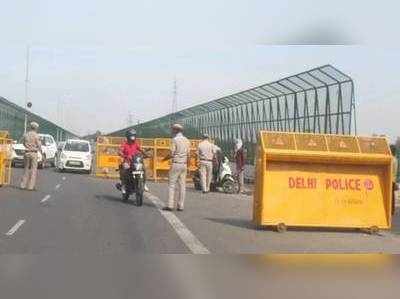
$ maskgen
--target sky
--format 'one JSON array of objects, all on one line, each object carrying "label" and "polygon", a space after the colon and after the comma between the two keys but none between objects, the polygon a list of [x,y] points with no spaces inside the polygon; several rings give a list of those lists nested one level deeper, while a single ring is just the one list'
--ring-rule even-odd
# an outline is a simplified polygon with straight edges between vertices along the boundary
[{"label": "sky", "polygon": [[400,135],[398,116],[400,108],[398,80],[400,67],[400,50],[396,40],[397,16],[400,6],[394,1],[387,1],[386,5],[368,4],[362,1],[348,1],[322,2],[318,5],[313,1],[221,1],[215,0],[187,1],[51,1],[47,0],[25,1],[16,0],[3,3],[0,12],[0,95],[23,106],[27,45],[30,53],[29,99],[33,104],[32,111],[80,134],[87,134],[95,131],[110,132],[126,126],[130,113],[134,122],[148,120],[170,112],[174,77],[178,86],[178,108],[180,109],[262,84],[321,65],[332,64],[353,78],[356,86],[357,118],[360,134],[388,134],[393,138]]}]

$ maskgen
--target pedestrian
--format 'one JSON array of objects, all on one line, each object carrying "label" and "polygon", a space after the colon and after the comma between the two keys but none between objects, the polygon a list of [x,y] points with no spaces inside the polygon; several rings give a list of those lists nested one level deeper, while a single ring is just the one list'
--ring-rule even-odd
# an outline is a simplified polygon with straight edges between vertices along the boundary
[{"label": "pedestrian", "polygon": [[202,141],[199,144],[197,153],[199,161],[200,175],[202,190],[203,194],[210,192],[210,185],[212,180],[213,174],[213,162],[217,149],[217,147],[209,141],[209,135],[205,133],[202,137]]},{"label": "pedestrian", "polygon": [[234,151],[234,159],[236,163],[236,174],[238,181],[239,193],[245,193],[244,179],[245,159],[245,154],[243,146],[243,143],[241,139],[237,139],[235,140]]},{"label": "pedestrian", "polygon": [[163,210],[172,211],[175,207],[176,203],[175,196],[175,192],[177,188],[179,192],[177,198],[177,211],[183,211],[184,207],[185,196],[186,190],[186,186],[187,166],[190,153],[190,143],[188,139],[183,135],[183,126],[179,124],[174,124],[171,128],[172,133],[173,137],[171,143],[170,154],[163,159],[164,160],[172,159],[171,167],[169,173],[169,193],[168,202],[167,206],[163,208]]},{"label": "pedestrian", "polygon": [[396,191],[400,190],[399,189],[399,186],[397,182],[398,166],[398,161],[396,155],[397,148],[393,145],[391,145],[391,151],[393,156],[392,169],[392,214],[394,214],[395,210]]},{"label": "pedestrian", "polygon": [[23,144],[25,148],[24,161],[24,173],[20,185],[21,189],[26,189],[31,191],[35,190],[36,181],[37,175],[38,157],[38,153],[42,151],[40,138],[37,132],[39,127],[39,125],[35,122],[30,122],[30,130],[24,134],[23,139]]}]

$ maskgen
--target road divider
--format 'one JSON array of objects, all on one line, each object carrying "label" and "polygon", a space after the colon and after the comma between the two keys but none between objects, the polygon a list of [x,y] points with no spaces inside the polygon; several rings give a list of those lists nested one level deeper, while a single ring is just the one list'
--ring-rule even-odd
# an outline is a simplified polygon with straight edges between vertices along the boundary
[{"label": "road divider", "polygon": [[19,220],[6,234],[7,236],[11,236],[27,221],[23,219]]},{"label": "road divider", "polygon": [[180,220],[176,215],[171,212],[167,211],[163,211],[164,203],[156,196],[146,191],[145,197],[149,199],[159,210],[161,214],[170,224],[180,238],[192,253],[197,254],[210,254],[209,250],[200,242],[197,238]]},{"label": "road divider", "polygon": [[44,203],[45,202],[51,198],[51,195],[46,195],[40,202],[40,203]]}]

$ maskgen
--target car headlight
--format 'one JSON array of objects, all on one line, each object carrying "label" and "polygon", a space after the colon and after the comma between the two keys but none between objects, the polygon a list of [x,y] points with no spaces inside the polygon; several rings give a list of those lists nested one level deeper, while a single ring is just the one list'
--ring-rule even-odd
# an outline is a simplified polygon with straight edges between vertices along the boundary
[{"label": "car headlight", "polygon": [[90,161],[91,159],[91,155],[87,155],[86,158],[86,160]]}]

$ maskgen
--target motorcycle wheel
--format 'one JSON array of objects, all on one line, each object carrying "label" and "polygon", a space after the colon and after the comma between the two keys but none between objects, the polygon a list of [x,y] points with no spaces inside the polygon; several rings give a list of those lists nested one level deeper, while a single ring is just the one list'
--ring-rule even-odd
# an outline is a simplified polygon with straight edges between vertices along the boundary
[{"label": "motorcycle wheel", "polygon": [[138,179],[136,189],[136,202],[137,206],[142,206],[143,202],[144,184],[144,183],[143,179]]},{"label": "motorcycle wheel", "polygon": [[123,194],[122,195],[122,200],[123,202],[127,202],[129,199],[129,193],[127,192]]},{"label": "motorcycle wheel", "polygon": [[231,181],[227,180],[223,182],[222,187],[224,193],[231,194],[235,193],[235,183]]}]

